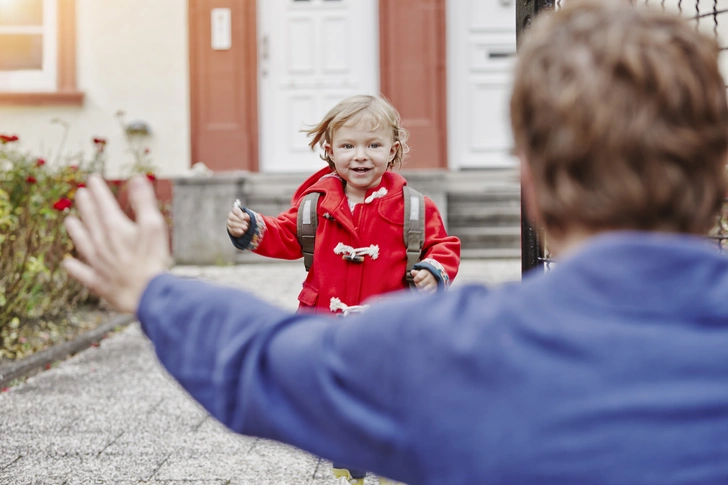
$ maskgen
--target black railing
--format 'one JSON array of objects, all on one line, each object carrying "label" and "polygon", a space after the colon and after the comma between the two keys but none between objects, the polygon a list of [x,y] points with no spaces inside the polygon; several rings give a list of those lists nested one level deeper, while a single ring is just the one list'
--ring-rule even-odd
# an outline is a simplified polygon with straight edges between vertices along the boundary
[{"label": "black railing", "polygon": [[[651,8],[671,9],[695,22],[696,29],[711,29],[714,36],[721,44],[721,51],[727,51],[726,39],[719,38],[719,26],[721,22],[728,23],[728,8],[718,8],[718,0],[630,0],[632,4],[644,5]],[[549,253],[547,241],[545,241],[543,230],[530,223],[525,216],[522,201],[521,220],[522,273],[533,270],[545,272],[554,261]],[[516,13],[517,43],[521,39],[534,17],[540,13],[559,8],[570,0],[517,0]],[[708,237],[714,240],[718,248],[722,251],[728,251],[728,199],[725,200],[723,210]]]}]

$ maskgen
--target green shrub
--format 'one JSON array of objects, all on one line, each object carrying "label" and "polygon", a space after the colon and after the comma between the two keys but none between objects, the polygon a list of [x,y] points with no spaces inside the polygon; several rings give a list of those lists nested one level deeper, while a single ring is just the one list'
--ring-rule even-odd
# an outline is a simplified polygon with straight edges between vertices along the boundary
[{"label": "green shrub", "polygon": [[63,226],[64,217],[75,212],[74,199],[76,190],[84,185],[89,171],[81,165],[46,164],[45,160],[20,151],[16,146],[17,136],[0,135],[0,357],[13,358],[18,356],[16,345],[25,327],[44,319],[56,317],[79,303],[87,301],[88,293],[82,286],[70,278],[62,267],[62,260],[75,250]]},{"label": "green shrub", "polygon": [[[64,217],[75,213],[74,199],[77,189],[84,186],[89,173],[105,174],[106,140],[102,138],[92,138],[93,153],[89,160],[78,154],[64,163],[47,164],[45,160],[19,150],[17,136],[0,135],[0,360],[17,359],[47,346],[67,339],[100,323],[104,310],[98,308],[98,299],[92,297],[84,287],[68,276],[62,266],[63,258],[77,255],[63,224]],[[129,130],[123,120],[123,111],[116,114],[127,134],[128,149],[133,161],[127,168],[128,176],[143,173],[156,184],[156,168],[151,160],[149,149],[144,146],[145,137]],[[125,178],[107,181],[125,212],[131,217]],[[52,122],[63,125],[64,132],[58,152],[61,153],[69,128],[68,123],[55,118]],[[169,208],[161,204],[166,220],[171,224]]]}]

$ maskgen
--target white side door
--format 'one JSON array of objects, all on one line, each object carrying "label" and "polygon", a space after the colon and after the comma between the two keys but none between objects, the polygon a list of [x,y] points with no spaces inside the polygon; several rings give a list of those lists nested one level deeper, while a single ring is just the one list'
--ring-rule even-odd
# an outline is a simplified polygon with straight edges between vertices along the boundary
[{"label": "white side door", "polygon": [[513,65],[516,51],[515,0],[449,0],[447,4],[448,104],[448,156],[450,169],[513,167],[517,161],[510,154],[512,143],[509,124],[508,106]]},{"label": "white side door", "polygon": [[310,172],[323,168],[324,162],[308,146],[310,139],[300,130],[316,124],[341,99],[354,94],[379,94],[378,0],[258,0],[259,49],[258,58],[260,168],[262,172]]}]

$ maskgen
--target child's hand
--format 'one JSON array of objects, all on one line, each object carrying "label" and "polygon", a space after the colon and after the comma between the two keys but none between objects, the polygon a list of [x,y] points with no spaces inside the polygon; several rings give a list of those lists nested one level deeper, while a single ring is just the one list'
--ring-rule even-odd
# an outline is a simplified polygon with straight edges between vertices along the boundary
[{"label": "child's hand", "polygon": [[419,291],[430,293],[436,291],[438,287],[437,281],[433,274],[429,271],[425,269],[419,270],[412,270],[411,273],[413,276],[415,285]]},{"label": "child's hand", "polygon": [[234,237],[240,237],[248,230],[250,221],[250,216],[238,207],[234,207],[230,212],[227,219],[227,231]]}]

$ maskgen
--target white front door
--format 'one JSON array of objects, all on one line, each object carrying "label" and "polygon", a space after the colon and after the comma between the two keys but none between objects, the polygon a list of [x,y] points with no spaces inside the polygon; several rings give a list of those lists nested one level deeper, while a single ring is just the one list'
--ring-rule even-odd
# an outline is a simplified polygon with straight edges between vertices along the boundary
[{"label": "white front door", "polygon": [[508,109],[512,69],[516,51],[515,0],[449,0],[447,4],[448,104],[448,156],[450,169],[513,167],[517,161],[510,154],[512,139],[510,132]]},{"label": "white front door", "polygon": [[323,168],[324,162],[307,146],[310,140],[300,130],[316,124],[341,99],[354,94],[378,94],[379,84],[378,8],[376,0],[258,0],[259,47],[258,51],[260,170],[264,172],[310,172]]}]

